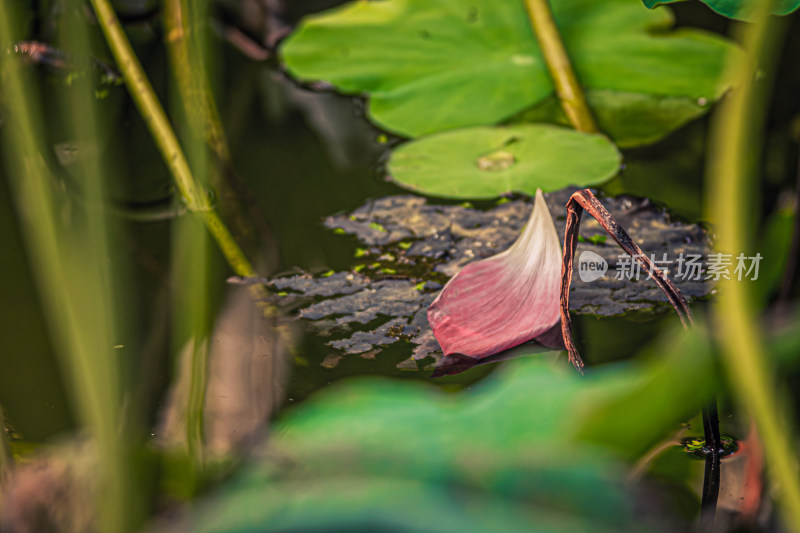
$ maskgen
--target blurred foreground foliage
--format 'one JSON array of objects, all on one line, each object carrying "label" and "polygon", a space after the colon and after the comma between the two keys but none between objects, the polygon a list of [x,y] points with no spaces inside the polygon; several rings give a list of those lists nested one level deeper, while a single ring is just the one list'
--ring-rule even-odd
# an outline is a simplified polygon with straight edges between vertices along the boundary
[{"label": "blurred foreground foliage", "polygon": [[688,331],[675,331],[649,349],[643,360],[598,368],[582,378],[564,365],[542,357],[526,357],[510,362],[487,380],[460,394],[446,394],[424,385],[376,379],[350,383],[316,397],[290,413],[274,427],[272,437],[251,464],[198,513],[184,519],[179,531],[218,532],[292,531],[615,531],[652,530],[656,525],[655,504],[629,475],[631,465],[644,453],[679,429],[715,389],[716,364],[703,327]]}]

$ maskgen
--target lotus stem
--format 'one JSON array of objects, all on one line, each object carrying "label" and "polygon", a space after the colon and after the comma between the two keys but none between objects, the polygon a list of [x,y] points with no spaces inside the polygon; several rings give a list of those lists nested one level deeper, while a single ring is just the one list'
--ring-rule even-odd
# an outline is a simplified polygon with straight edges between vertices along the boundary
[{"label": "lotus stem", "polygon": [[227,262],[236,274],[243,277],[255,277],[255,271],[229,230],[213,207],[206,191],[194,178],[185,155],[142,67],[134,53],[115,13],[108,0],[91,0],[97,18],[131,95],[147,125],[177,186],[179,192],[188,209],[199,217],[217,243]]},{"label": "lotus stem", "polygon": [[[194,138],[202,137],[216,158],[215,165],[206,165],[210,185],[216,192],[219,199],[219,212],[235,239],[247,254],[257,257],[262,250],[262,237],[268,233],[266,225],[251,198],[246,185],[233,169],[230,150],[211,86],[204,49],[203,28],[206,13],[204,9],[206,2],[202,0],[165,0],[164,5],[164,21],[166,32],[166,43],[179,95],[178,103],[183,109],[188,125],[187,132],[203,132]],[[190,164],[196,177],[202,178],[197,165],[190,154]],[[193,148],[202,151],[202,146]]]},{"label": "lotus stem", "polygon": [[[762,109],[759,104],[764,100],[769,81],[762,79],[755,84],[757,70],[769,72],[765,65],[775,58],[780,40],[776,19],[768,16],[773,1],[759,2],[759,14],[753,23],[743,28],[743,41],[746,58],[734,66],[734,90],[726,97],[716,115],[712,126],[707,180],[709,191],[708,214],[717,231],[716,249],[724,253],[740,252],[747,249],[749,183],[759,180],[753,173],[758,148],[762,141]],[[723,279],[718,283],[719,294],[713,309],[723,363],[741,405],[753,418],[763,444],[768,471],[776,488],[776,494],[787,530],[800,532],[800,481],[795,447],[790,424],[785,423],[784,411],[776,395],[776,375],[759,328],[758,309],[754,309],[746,284],[740,281]]]},{"label": "lotus stem", "polygon": [[[563,338],[571,363],[583,374],[583,363],[572,338],[572,324],[569,312],[569,290],[572,277],[574,258],[578,240],[581,216],[584,210],[594,217],[611,237],[648,272],[666,295],[676,311],[684,327],[687,328],[694,324],[692,312],[676,285],[659,269],[651,261],[592,193],[588,188],[573,194],[567,204],[567,217],[563,253],[561,297],[560,313]],[[720,452],[721,444],[716,398],[712,397],[711,401],[702,410],[704,437],[707,450],[701,508],[702,521],[709,525],[713,522],[719,492],[721,459]]]},{"label": "lotus stem", "polygon": [[194,131],[202,131],[205,139],[212,151],[219,160],[227,164],[230,162],[230,152],[214,98],[208,82],[208,74],[202,59],[203,52],[199,42],[193,35],[200,30],[192,29],[191,21],[186,16],[191,12],[186,0],[166,0],[164,4],[164,18],[167,34],[167,47],[169,52],[183,107]]},{"label": "lotus stem", "polygon": [[567,214],[563,252],[562,279],[560,301],[560,309],[563,338],[569,354],[570,362],[582,373],[583,362],[572,339],[572,326],[569,310],[569,290],[572,278],[574,256],[578,241],[580,222],[584,209],[596,219],[608,234],[635,260],[648,272],[650,272],[653,279],[666,295],[678,314],[684,327],[694,324],[691,310],[675,284],[660,270],[659,270],[588,188],[572,194],[566,206]]},{"label": "lotus stem", "polygon": [[570,122],[576,130],[586,133],[594,133],[599,131],[571,63],[562,39],[554,19],[548,0],[525,0],[526,6],[533,31],[537,39],[561,105]]},{"label": "lotus stem", "polygon": [[702,409],[702,420],[704,432],[705,448],[705,466],[701,505],[701,522],[707,530],[711,529],[715,515],[720,487],[721,461],[721,452],[722,444],[720,432],[716,398],[712,398],[709,404]]},{"label": "lotus stem", "polygon": [[[122,305],[117,301],[115,255],[106,231],[106,222],[100,209],[85,209],[82,217],[66,217],[53,187],[55,181],[43,157],[47,150],[40,140],[47,137],[40,132],[44,124],[37,84],[28,78],[28,72],[11,64],[11,58],[5,54],[0,60],[3,72],[3,90],[9,104],[4,111],[8,125],[4,127],[5,161],[22,231],[50,332],[53,336],[64,373],[70,379],[75,410],[94,442],[97,461],[98,530],[111,533],[130,531],[138,526],[141,511],[137,477],[132,474],[136,468],[132,454],[132,437],[128,418],[122,415],[122,387],[119,355],[112,348],[117,337]],[[96,138],[95,113],[90,91],[76,90],[65,117],[73,135],[79,138]],[[98,205],[103,197],[103,179],[96,159],[88,158],[80,164],[88,205]],[[15,27],[19,28],[13,2],[0,2],[0,42],[11,42]],[[79,50],[88,48],[88,37],[77,21],[65,16],[61,34]]]}]

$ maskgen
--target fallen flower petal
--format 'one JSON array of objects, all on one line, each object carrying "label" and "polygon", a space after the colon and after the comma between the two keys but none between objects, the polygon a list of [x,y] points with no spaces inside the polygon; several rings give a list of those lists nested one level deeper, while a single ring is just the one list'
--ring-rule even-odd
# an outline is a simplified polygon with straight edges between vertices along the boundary
[{"label": "fallen flower petal", "polygon": [[440,364],[434,367],[431,377],[435,378],[458,374],[476,366],[504,361],[540,353],[556,351],[567,351],[563,341],[561,325],[559,321],[546,332],[535,338],[535,343],[524,344],[497,354],[481,358],[475,358],[457,354],[444,357]]},{"label": "fallen flower petal", "polygon": [[428,310],[428,319],[434,334],[445,355],[460,354],[478,359],[495,354],[546,334],[559,322],[559,292],[561,277],[561,252],[560,241],[542,193],[538,189],[531,216],[521,236],[509,249],[495,256],[468,264],[447,283]]}]

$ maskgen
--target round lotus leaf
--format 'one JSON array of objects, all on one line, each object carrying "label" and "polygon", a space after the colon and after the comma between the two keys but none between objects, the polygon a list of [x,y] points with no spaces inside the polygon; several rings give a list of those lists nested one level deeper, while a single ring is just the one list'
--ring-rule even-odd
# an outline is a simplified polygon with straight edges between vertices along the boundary
[{"label": "round lotus leaf", "polygon": [[570,185],[583,187],[600,183],[614,176],[619,168],[621,157],[614,144],[602,135],[580,133],[570,129],[547,125],[518,125],[507,127],[486,127],[468,128],[438,134],[404,144],[394,151],[389,162],[389,171],[393,180],[404,187],[434,196],[454,198],[490,198],[512,192],[521,192],[534,195],[538,187],[545,191],[557,190]]}]

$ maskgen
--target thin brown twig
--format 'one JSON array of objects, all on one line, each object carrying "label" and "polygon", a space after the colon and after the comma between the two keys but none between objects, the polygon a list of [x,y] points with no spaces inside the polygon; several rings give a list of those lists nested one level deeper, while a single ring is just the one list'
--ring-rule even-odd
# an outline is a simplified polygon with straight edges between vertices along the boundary
[{"label": "thin brown twig", "polygon": [[[583,362],[572,339],[572,326],[569,310],[569,288],[571,283],[575,251],[577,246],[580,222],[584,209],[591,214],[622,248],[646,270],[666,295],[678,314],[685,329],[694,324],[691,310],[675,284],[645,256],[639,247],[592,193],[588,188],[572,194],[566,206],[567,213],[562,270],[561,305],[560,309],[563,339],[568,351],[570,362],[583,374]],[[702,415],[706,453],[706,460],[701,509],[701,518],[707,529],[712,526],[716,509],[719,491],[721,459],[721,443],[716,399],[712,398],[710,402],[702,408]]]},{"label": "thin brown twig", "polygon": [[[583,363],[572,338],[572,324],[569,312],[569,292],[572,276],[575,251],[577,246],[580,222],[584,209],[591,214],[622,248],[646,270],[666,295],[678,314],[685,329],[694,324],[691,310],[675,284],[645,256],[640,248],[588,188],[573,194],[566,205],[567,215],[563,255],[560,310],[563,339],[569,354],[569,360],[579,372],[583,373]],[[719,491],[721,459],[721,443],[716,399],[712,398],[710,402],[702,408],[702,414],[706,454],[705,474],[702,494],[701,515],[702,521],[708,529],[712,526],[716,509]]]},{"label": "thin brown twig", "polygon": [[667,296],[685,327],[693,324],[692,312],[676,285],[659,269],[652,262],[593,194],[588,188],[573,194],[566,205],[567,215],[563,255],[561,297],[561,318],[563,339],[569,354],[569,359],[578,371],[583,372],[583,362],[572,339],[572,326],[569,310],[569,290],[572,278],[574,256],[578,241],[578,235],[581,217],[584,210],[594,217],[612,238],[633,258],[644,268]]}]

